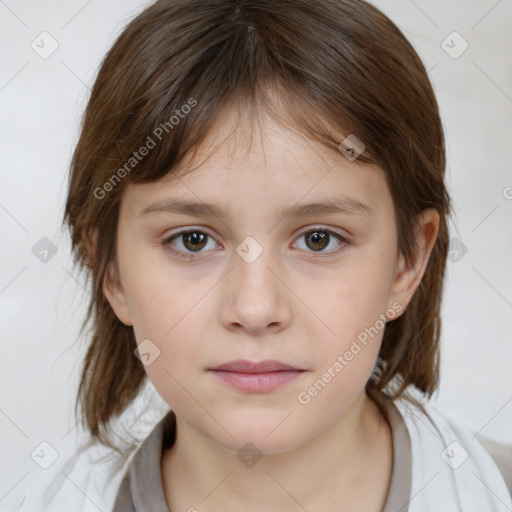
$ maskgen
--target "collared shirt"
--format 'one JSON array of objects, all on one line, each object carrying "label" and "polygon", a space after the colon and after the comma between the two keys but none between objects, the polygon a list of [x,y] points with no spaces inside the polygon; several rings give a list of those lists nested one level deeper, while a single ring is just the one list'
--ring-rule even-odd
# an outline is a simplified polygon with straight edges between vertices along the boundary
[{"label": "collared shirt", "polygon": [[[121,484],[113,512],[169,512],[164,493],[161,472],[161,458],[164,450],[175,442],[176,417],[171,410],[156,426],[137,452]],[[383,512],[397,512],[409,499],[411,483],[411,461],[410,442],[406,428],[399,411],[392,404],[388,411],[388,418],[391,428],[393,443],[393,467],[389,491]],[[401,510],[407,512],[407,506]]]},{"label": "collared shirt", "polygon": [[[169,512],[164,496],[161,472],[161,457],[164,450],[173,444],[175,437],[175,416],[150,385],[139,401],[143,410],[130,410],[125,422],[116,426],[116,435],[131,448],[118,454],[88,439],[77,447],[71,457],[59,457],[42,479],[36,480],[28,487],[15,486],[0,502],[1,512],[150,512]],[[393,443],[393,470],[384,512],[512,512],[512,499],[504,479],[495,463],[471,429],[461,418],[429,401],[421,399],[422,407],[418,407],[401,398],[386,407]],[[508,465],[503,463],[503,469],[507,471]],[[50,479],[50,470],[56,477]]]},{"label": "collared shirt", "polygon": [[[502,476],[489,455],[470,432],[433,405],[421,409],[402,398],[394,403],[390,400],[385,402],[386,413],[391,429],[393,445],[393,465],[390,486],[383,512],[503,512],[512,510],[512,501]],[[157,425],[140,447],[123,479],[116,498],[113,512],[169,512],[164,493],[161,472],[161,459],[163,451],[175,441],[175,416],[171,410]]]}]

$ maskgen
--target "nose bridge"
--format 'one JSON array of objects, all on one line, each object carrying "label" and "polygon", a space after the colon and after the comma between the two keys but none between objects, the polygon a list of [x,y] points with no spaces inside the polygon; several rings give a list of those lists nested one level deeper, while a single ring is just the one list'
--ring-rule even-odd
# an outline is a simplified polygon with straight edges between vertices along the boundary
[{"label": "nose bridge", "polygon": [[234,270],[239,283],[243,283],[245,287],[258,290],[264,293],[272,293],[269,288],[273,288],[275,278],[269,268],[275,267],[276,263],[272,249],[268,243],[264,246],[259,243],[252,237],[247,237],[236,249],[236,256],[233,257],[235,266]]},{"label": "nose bridge", "polygon": [[243,293],[248,292],[257,294],[260,301],[270,302],[275,299],[275,294],[278,288],[275,276],[269,269],[278,266],[275,256],[275,252],[270,244],[270,236],[264,239],[260,236],[258,241],[253,236],[248,236],[236,247],[236,255],[233,256],[235,266],[234,271],[238,283],[240,284],[239,291]]},{"label": "nose bridge", "polygon": [[262,329],[271,324],[273,325],[285,322],[288,318],[286,302],[286,288],[276,276],[282,267],[270,245],[269,237],[260,243],[253,237],[248,236],[236,248],[236,254],[233,254],[233,268],[228,277],[229,300],[224,311],[224,321],[231,324],[235,323],[240,324],[250,330]]}]

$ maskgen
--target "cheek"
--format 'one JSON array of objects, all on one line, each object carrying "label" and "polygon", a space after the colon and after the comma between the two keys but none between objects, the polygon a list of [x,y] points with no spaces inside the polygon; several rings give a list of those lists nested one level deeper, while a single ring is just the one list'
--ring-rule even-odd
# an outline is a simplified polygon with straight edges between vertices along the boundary
[{"label": "cheek", "polygon": [[[137,344],[145,343],[156,356],[149,365],[145,365],[145,370],[150,380],[159,393],[171,404],[180,399],[184,391],[180,384],[188,386],[187,381],[192,368],[197,369],[206,365],[204,348],[209,342],[203,331],[204,326],[199,319],[208,318],[215,313],[203,309],[209,305],[205,292],[205,284],[201,281],[184,281],[174,276],[165,276],[165,268],[149,265],[145,266],[137,265],[138,270],[129,275],[133,276],[127,281],[126,290],[132,317],[135,336]],[[186,394],[181,398],[186,399]]]},{"label": "cheek", "polygon": [[332,337],[346,341],[355,337],[366,328],[373,326],[380,315],[386,313],[389,290],[389,278],[385,272],[378,269],[372,272],[372,267],[364,264],[361,268],[353,267],[335,281],[330,282],[328,286],[321,291],[306,290],[307,297],[312,298],[316,296],[317,308],[321,317],[330,328]]},{"label": "cheek", "polygon": [[133,321],[135,334],[138,342],[147,337],[159,339],[178,321],[180,313],[184,316],[187,308],[190,309],[188,297],[190,288],[180,286],[180,281],[174,276],[168,275],[170,266],[165,264],[158,250],[145,248],[134,239],[131,244],[124,244],[135,248],[125,252],[120,262],[121,270],[124,274],[123,284],[129,310]]},{"label": "cheek", "polygon": [[204,292],[200,293],[199,284],[189,283],[185,286],[180,286],[178,282],[150,276],[148,279],[142,279],[133,285],[131,289],[131,307],[133,311],[135,336],[138,342],[145,338],[150,338],[157,344],[162,352],[176,352],[186,356],[187,352],[192,352],[199,343],[197,315],[205,315],[200,309],[206,305],[200,299]]},{"label": "cheek", "polygon": [[[342,384],[343,389],[364,385],[373,370],[379,351],[385,326],[385,315],[387,307],[389,277],[381,268],[369,265],[352,266],[345,276],[341,274],[339,279],[325,286],[322,291],[305,290],[312,310],[317,312],[324,325],[319,327],[320,331],[310,333],[310,338],[315,340],[316,377],[329,371],[336,374],[334,388]],[[325,380],[329,380],[329,375],[325,375]]]},{"label": "cheek", "polygon": [[192,389],[191,378],[198,375],[206,364],[204,356],[210,352],[205,350],[204,339],[196,315],[201,313],[199,304],[194,309],[194,302],[188,303],[187,298],[162,294],[159,301],[155,301],[154,296],[147,299],[153,301],[153,308],[149,303],[141,304],[137,324],[133,323],[138,344],[144,339],[151,339],[151,347],[157,355],[149,365],[145,365],[145,370],[149,379],[158,393],[172,409],[180,410],[190,406]]},{"label": "cheek", "polygon": [[385,315],[386,309],[385,293],[376,287],[375,281],[369,286],[361,286],[363,279],[358,279],[357,274],[351,274],[351,280],[347,279],[341,284],[333,285],[329,288],[331,300],[319,299],[317,305],[320,316],[329,329],[322,336],[311,334],[310,338],[315,340],[312,355],[316,363],[312,375],[297,397],[298,403],[312,414],[315,410],[320,414],[326,414],[333,420],[345,411],[363,390],[374,369],[380,348],[386,320],[380,315]]}]

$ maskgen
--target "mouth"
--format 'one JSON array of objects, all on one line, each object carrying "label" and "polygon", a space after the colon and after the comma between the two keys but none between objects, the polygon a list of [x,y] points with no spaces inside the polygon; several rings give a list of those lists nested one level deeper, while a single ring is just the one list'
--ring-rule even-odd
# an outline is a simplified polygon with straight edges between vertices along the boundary
[{"label": "mouth", "polygon": [[299,377],[305,370],[277,361],[269,360],[258,362],[243,360],[236,360],[219,365],[208,370],[211,372],[224,383],[233,388],[246,392],[256,393],[269,392]]}]

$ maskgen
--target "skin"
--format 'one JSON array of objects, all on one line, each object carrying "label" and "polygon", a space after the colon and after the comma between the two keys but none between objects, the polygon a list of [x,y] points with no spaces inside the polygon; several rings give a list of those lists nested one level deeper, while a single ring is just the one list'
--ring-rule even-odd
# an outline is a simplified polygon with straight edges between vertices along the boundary
[{"label": "skin", "polygon": [[[118,257],[104,283],[104,293],[121,322],[132,326],[138,343],[149,338],[161,354],[145,368],[152,385],[177,415],[177,442],[163,454],[161,466],[165,495],[171,511],[336,511],[380,511],[385,503],[392,469],[392,441],[389,425],[363,390],[376,362],[382,336],[382,330],[306,404],[300,403],[297,394],[308,390],[367,327],[374,326],[383,313],[408,304],[422,277],[438,231],[439,217],[434,209],[423,212],[416,239],[421,251],[409,266],[398,253],[394,206],[381,169],[352,161],[263,116],[251,138],[233,110],[228,110],[195,156],[189,156],[171,174],[155,183],[128,185],[122,200],[118,228]],[[207,369],[234,359],[262,360],[271,358],[304,370],[298,378],[268,393],[247,393],[230,388]],[[285,206],[333,199],[344,195],[371,206],[373,214],[314,214],[306,217],[276,216],[276,211]],[[203,215],[199,217],[162,211],[139,215],[148,205],[170,198],[204,201],[229,208],[230,216]],[[250,235],[263,252],[249,264],[235,250]],[[248,468],[236,456],[245,443],[252,442],[263,456]],[[161,245],[180,228],[193,228],[209,235],[203,244],[183,236]],[[330,230],[348,240],[340,243],[333,235],[325,246],[311,240],[306,231]],[[189,260],[173,254],[169,247],[192,256]]]}]

